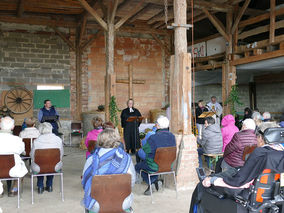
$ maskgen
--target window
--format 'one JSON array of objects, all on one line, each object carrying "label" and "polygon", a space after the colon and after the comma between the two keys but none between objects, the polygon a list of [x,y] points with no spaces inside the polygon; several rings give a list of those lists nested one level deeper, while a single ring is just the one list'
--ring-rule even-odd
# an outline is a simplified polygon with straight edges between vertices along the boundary
[{"label": "window", "polygon": [[64,85],[37,85],[37,90],[64,90]]}]

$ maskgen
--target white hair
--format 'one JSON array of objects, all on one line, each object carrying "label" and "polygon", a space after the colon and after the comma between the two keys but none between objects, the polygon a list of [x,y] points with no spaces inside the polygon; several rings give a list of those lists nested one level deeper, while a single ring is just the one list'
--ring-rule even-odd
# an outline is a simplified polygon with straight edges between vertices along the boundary
[{"label": "white hair", "polygon": [[6,130],[11,131],[14,127],[14,121],[11,117],[7,116],[1,119],[1,122],[0,126],[1,130]]},{"label": "white hair", "polygon": [[158,128],[161,129],[165,129],[169,127],[169,121],[167,117],[163,116],[159,116],[157,120]]},{"label": "white hair", "polygon": [[42,123],[40,124],[38,129],[39,129],[40,134],[48,134],[52,133],[52,125],[49,123],[47,122]]},{"label": "white hair", "polygon": [[261,120],[262,118],[261,114],[258,112],[254,112],[252,115],[252,119],[256,121],[257,120]]},{"label": "white hair", "polygon": [[264,112],[262,116],[264,120],[265,119],[271,119],[271,114],[268,112]]},{"label": "white hair", "polygon": [[245,119],[243,122],[243,129],[248,129],[255,130],[256,129],[256,125],[253,119]]}]

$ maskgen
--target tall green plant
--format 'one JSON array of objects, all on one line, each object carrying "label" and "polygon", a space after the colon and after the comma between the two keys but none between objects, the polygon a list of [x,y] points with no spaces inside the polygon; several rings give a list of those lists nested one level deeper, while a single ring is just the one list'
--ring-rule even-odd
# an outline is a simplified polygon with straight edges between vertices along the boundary
[{"label": "tall green plant", "polygon": [[238,87],[237,85],[233,85],[231,88],[231,91],[226,101],[225,100],[225,105],[229,104],[231,112],[231,114],[235,116],[236,114],[236,106],[239,105],[237,106],[242,106],[243,104],[240,100],[239,96]]},{"label": "tall green plant", "polygon": [[115,126],[118,126],[119,123],[118,112],[120,112],[120,111],[117,106],[116,101],[116,100],[115,96],[112,96],[110,102],[109,106],[110,114],[110,119],[112,123],[114,123]]}]

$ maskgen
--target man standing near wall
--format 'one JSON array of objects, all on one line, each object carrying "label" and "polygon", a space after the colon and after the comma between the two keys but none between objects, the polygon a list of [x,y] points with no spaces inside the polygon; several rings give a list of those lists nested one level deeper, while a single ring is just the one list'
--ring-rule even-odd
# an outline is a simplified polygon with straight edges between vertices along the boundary
[{"label": "man standing near wall", "polygon": [[220,121],[223,110],[222,106],[217,102],[217,100],[216,96],[212,96],[211,99],[211,100],[207,105],[208,110],[214,112],[216,117],[215,120],[216,118],[216,122],[219,126],[220,125]]},{"label": "man standing near wall", "polygon": [[39,113],[38,114],[38,118],[39,122],[44,123],[42,122],[47,122],[51,124],[53,128],[52,131],[55,135],[58,135],[58,126],[57,122],[59,118],[59,116],[57,112],[52,104],[50,100],[45,100],[44,103],[44,107],[40,109]]}]

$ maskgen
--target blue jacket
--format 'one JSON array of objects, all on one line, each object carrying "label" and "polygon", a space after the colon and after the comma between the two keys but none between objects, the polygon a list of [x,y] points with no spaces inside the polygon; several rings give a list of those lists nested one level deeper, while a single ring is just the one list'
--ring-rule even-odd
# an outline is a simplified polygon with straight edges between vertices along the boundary
[{"label": "blue jacket", "polygon": [[[141,141],[142,145],[142,147],[145,145],[149,137],[155,134],[157,129],[155,126],[152,128],[152,131],[150,131],[146,134],[145,138]],[[145,160],[146,158],[146,154],[143,149],[139,149],[138,152],[138,156],[141,158],[139,159]]]},{"label": "blue jacket", "polygon": [[[54,107],[53,106],[49,109],[51,110],[47,110],[45,107],[41,108],[38,114],[38,118],[39,122],[42,122],[40,123],[44,122],[43,119],[44,117],[53,116],[58,116],[58,115]],[[58,129],[58,125],[56,121],[52,121],[54,122],[48,122],[51,123],[52,127],[57,130]]]}]

